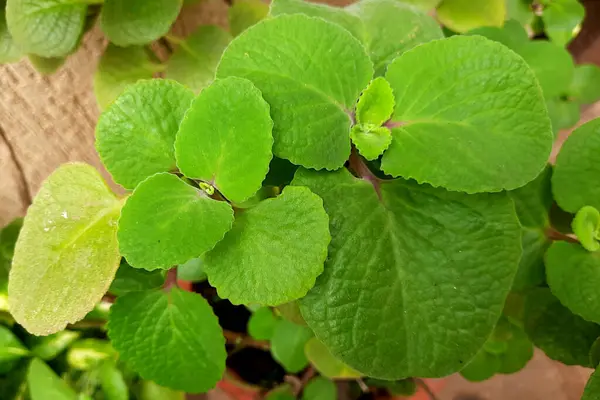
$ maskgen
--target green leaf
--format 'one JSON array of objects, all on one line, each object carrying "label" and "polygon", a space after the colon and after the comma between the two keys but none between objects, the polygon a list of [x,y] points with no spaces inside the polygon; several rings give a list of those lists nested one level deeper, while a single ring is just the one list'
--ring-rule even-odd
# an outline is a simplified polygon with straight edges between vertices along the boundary
[{"label": "green leaf", "polygon": [[302,400],[337,400],[338,398],[337,388],[334,382],[328,379],[321,377],[316,377],[311,379],[303,389]]},{"label": "green leaf", "polygon": [[36,1],[22,0],[8,0],[6,6],[6,21],[11,35],[23,52],[34,54],[44,57],[63,57],[73,52],[77,47],[84,28],[87,7],[85,3],[68,0],[40,0]]},{"label": "green leaf", "polygon": [[184,40],[180,42],[169,59],[165,73],[166,78],[173,79],[181,83],[197,93],[209,85],[214,79],[217,66],[223,52],[231,40],[231,35],[220,27],[211,25],[201,26]]},{"label": "green leaf", "polygon": [[545,269],[543,259],[545,253],[551,242],[546,235],[546,231],[550,228],[549,213],[553,202],[551,190],[551,179],[552,171],[551,167],[547,167],[537,178],[521,188],[508,192],[514,203],[522,228],[522,243],[523,251],[516,276],[513,282],[512,291],[520,291],[537,286],[545,281]]},{"label": "green leaf", "polygon": [[124,377],[121,371],[111,362],[105,362],[100,369],[100,383],[105,400],[129,400],[129,391]]},{"label": "green leaf", "polygon": [[117,222],[122,204],[108,188],[98,172],[90,165],[79,163],[63,164],[44,182],[28,211],[16,247],[8,286],[10,310],[16,321],[35,335],[47,335],[62,330],[69,323],[73,323],[83,318],[105,294],[118,268],[120,257],[116,235]]},{"label": "green leaf", "polygon": [[157,288],[162,286],[165,280],[162,271],[148,271],[141,269],[131,267],[125,260],[121,260],[121,263],[117,271],[114,279],[108,291],[117,296],[121,296],[131,292],[149,290]]},{"label": "green leaf", "polygon": [[287,384],[282,385],[272,390],[265,396],[265,400],[296,400],[296,396],[293,394],[291,386]]},{"label": "green leaf", "polygon": [[257,192],[268,171],[268,166],[272,156],[273,139],[272,134],[273,124],[269,112],[269,106],[262,97],[260,92],[249,80],[233,77],[217,80],[201,92],[199,96],[195,99],[180,125],[175,144],[177,165],[182,173],[189,178],[200,179],[216,188],[228,199],[235,203],[244,201]]},{"label": "green leaf", "polygon": [[305,355],[310,362],[320,374],[328,378],[335,379],[341,379],[358,378],[362,376],[362,374],[347,365],[331,354],[331,353],[324,344],[314,337],[305,344]]},{"label": "green leaf", "polygon": [[237,76],[249,79],[256,85],[269,105],[274,124],[273,135],[275,140],[273,152],[277,156],[308,167],[333,169],[340,168],[351,154],[349,136],[351,121],[349,112],[353,108],[361,90],[366,87],[373,74],[371,63],[361,44],[344,29],[325,20],[299,15],[284,15],[265,20],[244,32],[234,39],[225,51],[217,70],[217,77]]},{"label": "green leaf", "polygon": [[252,313],[248,323],[248,332],[254,339],[261,340],[271,340],[278,321],[269,307],[262,307]]},{"label": "green leaf", "polygon": [[600,369],[596,369],[588,381],[585,387],[583,395],[581,400],[600,400]]},{"label": "green leaf", "polygon": [[[520,228],[512,203],[504,194],[469,195],[437,189],[403,180],[377,181],[375,188],[367,181],[353,177],[346,169],[326,174],[299,169],[293,184],[304,184],[323,198],[325,209],[329,215],[332,238],[324,272],[317,280],[316,285],[301,302],[302,314],[318,339],[322,341],[336,357],[367,375],[388,380],[411,376],[444,376],[460,369],[479,349],[490,334],[500,314],[514,276],[521,251]],[[412,332],[419,332],[418,345]]]},{"label": "green leaf", "polygon": [[560,130],[566,129],[576,125],[580,118],[580,107],[578,103],[573,101],[566,101],[560,98],[547,99],[547,106],[549,117],[550,117],[555,137]]},{"label": "green leaf", "polygon": [[490,0],[483,2],[468,0],[443,0],[441,4],[438,6],[436,14],[440,22],[451,29],[457,32],[465,32],[483,26],[502,26],[506,17],[506,5],[505,0]]},{"label": "green leaf", "polygon": [[600,99],[600,67],[592,64],[587,64],[585,65],[576,65],[574,72],[573,79],[568,91],[570,97],[574,98],[574,100],[581,104],[590,104]]},{"label": "green leaf", "polygon": [[302,316],[299,305],[298,301],[291,302],[285,303],[275,307],[280,316],[286,319],[291,322],[295,323],[299,325],[305,325],[307,326],[306,322]]},{"label": "green leaf", "polygon": [[510,20],[505,22],[503,27],[488,27],[490,26],[476,28],[466,33],[469,35],[480,35],[492,40],[499,42],[512,49],[515,50],[528,43],[529,43],[529,39],[527,31],[517,22],[513,20]]},{"label": "green leaf", "polygon": [[202,260],[199,258],[193,258],[183,264],[180,264],[177,269],[177,278],[181,280],[193,282],[197,282],[206,281],[207,277],[206,273],[205,273]]},{"label": "green leaf", "polygon": [[165,387],[157,385],[157,384],[151,381],[146,380],[142,382],[141,396],[141,400],[185,400],[186,396],[184,392],[175,391]]},{"label": "green leaf", "polygon": [[63,66],[66,61],[66,57],[58,57],[48,58],[42,57],[32,54],[28,55],[28,57],[30,62],[35,69],[40,73],[44,75],[50,75],[56,72],[59,68]]},{"label": "green leaf", "polygon": [[104,165],[117,183],[128,189],[133,189],[142,181],[155,173],[173,171],[176,166],[174,146],[175,138],[180,124],[194,97],[193,92],[177,82],[159,79],[140,81],[126,88],[101,115],[96,126],[96,148]]},{"label": "green leaf", "polygon": [[357,103],[356,110],[356,119],[358,124],[369,124],[377,126],[381,125],[390,118],[394,109],[394,96],[389,83],[382,77],[378,77],[372,81],[362,93]]},{"label": "green leaf", "polygon": [[557,241],[551,245],[545,257],[546,267],[546,274],[549,287],[560,302],[574,313],[589,321],[600,323],[600,295],[597,288],[600,283],[600,253],[591,253],[576,243]]},{"label": "green leaf", "polygon": [[177,17],[182,6],[182,0],[104,0],[101,17],[101,28],[111,42],[121,47],[147,44],[165,35]]},{"label": "green leaf", "polygon": [[28,372],[27,379],[31,400],[77,400],[77,394],[67,384],[67,383],[58,376],[41,360],[34,358],[31,363]]},{"label": "green leaf", "polygon": [[15,245],[19,234],[22,228],[23,222],[23,218],[16,218],[7,225],[0,230],[0,257],[3,257],[8,260],[12,260],[14,253]]},{"label": "green leaf", "polygon": [[590,349],[589,355],[590,359],[590,366],[593,368],[597,368],[600,363],[600,338],[597,338],[594,342]]},{"label": "green leaf", "polygon": [[[532,72],[520,57],[499,43],[477,36],[455,36],[423,44],[397,58],[388,68],[386,76],[394,91],[395,109],[392,119],[393,142],[383,156],[381,169],[388,174],[408,178],[453,190],[470,193],[516,189],[534,179],[544,167],[549,156],[552,144],[552,133],[543,98]],[[480,61],[465,63],[467,59]]]},{"label": "green leaf", "polygon": [[364,37],[363,43],[373,63],[376,76],[383,75],[391,62],[405,52],[423,43],[443,38],[443,34],[436,20],[414,8],[396,0],[361,0],[347,8],[362,20],[364,26],[363,33]]},{"label": "green leaf", "polygon": [[308,366],[308,360],[304,352],[304,348],[309,339],[313,337],[313,333],[308,327],[295,324],[284,319],[278,321],[271,340],[271,353],[274,359],[280,363],[289,373],[298,373]]},{"label": "green leaf", "polygon": [[210,284],[216,288],[220,297],[229,299],[233,304],[257,304],[275,306],[303,297],[314,284],[316,277],[322,273],[330,237],[328,225],[329,221],[322,204],[322,200],[307,188],[287,186],[279,197],[265,200],[253,207],[237,215],[233,227],[218,245],[204,257],[206,271]]},{"label": "green leaf", "polygon": [[585,206],[578,211],[572,223],[573,231],[578,238],[582,246],[587,250],[592,252],[600,249],[600,242],[598,241],[600,238],[600,213],[594,208],[589,206]]},{"label": "green leaf", "polygon": [[600,326],[587,321],[572,313],[558,301],[547,288],[539,288],[528,293],[525,306],[525,330],[533,344],[542,350],[550,358],[568,365],[590,366],[589,351],[596,338],[600,336]]},{"label": "green leaf", "polygon": [[534,353],[534,347],[523,329],[505,319],[501,319],[498,327],[497,325],[496,332],[502,329],[506,330],[506,336],[505,341],[506,345],[506,349],[503,353],[499,355],[500,365],[497,371],[498,373],[507,374],[515,373],[523,369],[532,358]]},{"label": "green leaf", "polygon": [[577,0],[552,0],[543,10],[542,18],[544,22],[545,30],[551,40],[561,47],[566,46],[577,33],[577,28],[582,21],[585,15],[585,7]]},{"label": "green leaf", "polygon": [[378,158],[390,145],[392,141],[391,131],[385,127],[379,127],[372,125],[357,125],[352,127],[350,137],[353,143],[364,158],[368,160],[373,160]]},{"label": "green leaf", "polygon": [[573,79],[574,71],[574,64],[573,59],[566,49],[550,42],[540,40],[536,40],[527,43],[514,49],[527,63],[534,73],[542,89],[543,93],[546,98],[550,98],[562,95],[567,91]]},{"label": "green leaf", "polygon": [[76,342],[69,348],[66,359],[70,367],[77,370],[89,371],[94,370],[107,361],[116,360],[117,356],[118,356],[115,350],[108,341],[92,338],[86,338]]},{"label": "green leaf", "polygon": [[0,374],[5,374],[14,368],[18,360],[29,356],[30,352],[25,348],[21,342],[13,333],[10,329],[0,324]]},{"label": "green leaf", "polygon": [[511,19],[516,21],[521,25],[530,25],[534,17],[532,6],[532,0],[506,0],[506,15],[507,19]]},{"label": "green leaf", "polygon": [[573,213],[587,205],[600,210],[600,186],[596,184],[600,178],[600,164],[597,157],[600,151],[600,118],[585,123],[572,132],[562,147],[557,157],[552,178],[552,187],[554,196],[557,203],[563,210]]},{"label": "green leaf", "polygon": [[410,4],[410,5],[419,9],[423,11],[429,11],[437,6],[441,1],[442,0],[399,0],[403,3]]},{"label": "green leaf", "polygon": [[163,70],[163,66],[152,61],[149,52],[145,47],[139,46],[135,46],[124,48],[109,44],[102,56],[94,76],[94,93],[98,104],[101,110],[107,107],[119,96],[126,86],[136,82],[141,79],[151,79],[155,73]]},{"label": "green leaf", "polygon": [[20,60],[22,56],[22,52],[18,45],[16,44],[9,31],[6,21],[6,16],[4,4],[3,2],[0,2],[0,64],[16,62]]},{"label": "green leaf", "polygon": [[66,349],[80,337],[82,333],[78,332],[65,330],[45,337],[41,337],[31,336],[27,346],[30,348],[33,355],[45,361],[49,361],[55,358]]},{"label": "green leaf", "polygon": [[228,17],[230,29],[233,36],[237,36],[245,30],[264,19],[269,14],[269,6],[260,0],[236,0],[228,10]]},{"label": "green leaf", "polygon": [[183,291],[174,287],[168,293],[161,291],[136,292],[119,297],[111,309],[108,331],[112,343],[119,353],[121,359],[144,379],[150,379],[161,385],[191,393],[205,392],[214,387],[224,374],[226,354],[224,338],[217,319],[207,302],[199,295]]},{"label": "green leaf", "polygon": [[495,374],[496,374],[501,365],[500,359],[497,355],[489,353],[482,349],[469,363],[465,368],[460,371],[460,375],[471,382],[478,382],[486,380],[490,378]]},{"label": "green leaf", "polygon": [[153,270],[158,268],[167,269],[199,256],[214,247],[231,227],[233,222],[233,210],[228,203],[211,199],[203,190],[192,187],[174,175],[166,173],[160,173],[148,178],[138,185],[123,207],[119,223],[118,236],[120,251],[132,267]]}]

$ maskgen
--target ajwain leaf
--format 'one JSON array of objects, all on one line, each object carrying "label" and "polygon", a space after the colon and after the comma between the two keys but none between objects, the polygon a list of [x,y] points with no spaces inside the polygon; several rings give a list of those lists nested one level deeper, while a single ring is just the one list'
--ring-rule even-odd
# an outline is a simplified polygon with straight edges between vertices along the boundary
[{"label": "ajwain leaf", "polygon": [[81,333],[79,332],[64,330],[48,336],[40,337],[32,336],[27,343],[29,348],[31,349],[31,353],[42,360],[49,361],[53,359],[61,353],[80,337]]},{"label": "ajwain leaf", "polygon": [[288,372],[293,373],[301,372],[308,364],[308,360],[304,353],[304,348],[307,342],[313,335],[312,331],[308,327],[295,324],[284,319],[280,319],[275,327],[271,342],[271,353],[274,359],[280,363]]},{"label": "ajwain leaf", "polygon": [[25,0],[7,0],[6,7],[6,20],[10,34],[23,52],[35,54],[42,57],[63,57],[74,51],[78,44],[83,30],[86,16],[87,5],[83,2],[77,2],[70,0],[39,0],[35,1]]},{"label": "ajwain leaf", "polygon": [[569,128],[577,124],[580,118],[580,105],[575,101],[566,101],[560,98],[553,98],[546,101],[549,116],[551,120],[553,131],[556,137],[557,133],[561,130]]},{"label": "ajwain leaf", "polygon": [[166,78],[176,80],[189,88],[197,94],[214,80],[217,65],[223,52],[231,40],[231,35],[220,27],[212,25],[205,25],[200,27],[190,35],[179,43],[167,63],[165,74]]},{"label": "ajwain leaf", "polygon": [[173,171],[176,167],[174,144],[179,126],[194,97],[193,92],[175,81],[158,79],[140,81],[126,88],[100,116],[96,128],[96,149],[104,165],[116,182],[128,189],[133,189],[142,181],[155,173]]},{"label": "ajwain leaf", "polygon": [[148,44],[166,34],[177,17],[182,6],[183,0],[104,0],[101,17],[101,28],[111,42],[122,47]]},{"label": "ajwain leaf", "polygon": [[597,161],[597,156],[600,151],[600,118],[587,122],[571,133],[563,145],[557,158],[552,179],[552,189],[556,202],[563,210],[574,213],[584,206],[591,206],[600,210],[600,186],[596,184],[600,178],[600,165]]},{"label": "ajwain leaf", "polygon": [[[324,343],[334,356],[367,375],[384,379],[397,379],[408,376],[443,376],[461,369],[477,352],[489,336],[500,314],[514,276],[521,253],[520,227],[511,201],[503,194],[466,195],[401,180],[377,182],[376,187],[343,169],[336,172],[328,173],[299,170],[292,184],[305,185],[323,198],[325,209],[330,218],[331,241],[324,272],[317,280],[315,287],[301,301],[302,314],[318,339]],[[410,333],[419,331],[418,339]],[[455,343],[449,347],[441,343]]]},{"label": "ajwain leaf", "polygon": [[369,160],[373,160],[379,157],[390,145],[392,141],[391,131],[385,127],[379,127],[372,125],[356,125],[351,128],[350,138],[362,156]]},{"label": "ajwain leaf", "polygon": [[8,63],[17,62],[22,56],[22,52],[17,44],[16,44],[9,31],[6,21],[5,5],[3,1],[0,1],[0,63]]},{"label": "ajwain leaf", "polygon": [[149,290],[157,288],[163,285],[165,279],[161,271],[148,271],[141,269],[131,267],[125,260],[121,260],[121,263],[117,271],[114,279],[108,291],[116,296],[120,296],[131,292]]},{"label": "ajwain leaf", "polygon": [[29,356],[30,352],[29,351],[14,334],[10,329],[0,324],[0,373],[5,374],[14,368],[17,360]]},{"label": "ajwain leaf", "polygon": [[230,30],[232,35],[236,36],[248,28],[254,25],[266,17],[269,12],[269,6],[261,0],[236,0],[228,10],[228,17]]},{"label": "ajwain leaf", "polygon": [[373,80],[362,93],[358,100],[356,108],[356,120],[358,124],[369,124],[377,126],[381,125],[390,118],[394,109],[394,95],[389,83],[382,77],[378,77]]},{"label": "ajwain leaf", "polygon": [[457,32],[465,32],[483,26],[502,26],[506,15],[506,5],[505,0],[488,0],[483,2],[468,0],[443,0],[437,8],[436,14],[440,22],[451,29]]},{"label": "ajwain leaf", "polygon": [[279,315],[284,318],[291,322],[301,325],[305,325],[307,326],[306,322],[302,316],[299,306],[298,300],[291,302],[285,303],[275,307]]},{"label": "ajwain leaf", "polygon": [[573,231],[578,238],[582,246],[587,250],[592,252],[595,251],[600,250],[600,242],[598,241],[600,238],[600,213],[594,208],[589,206],[585,206],[578,211],[572,223]]},{"label": "ajwain leaf", "polygon": [[215,187],[229,200],[235,203],[243,202],[257,192],[267,173],[272,154],[273,139],[272,134],[273,124],[269,112],[269,104],[263,99],[259,90],[248,80],[235,77],[218,79],[200,93],[187,112],[180,125],[175,144],[177,165],[182,173],[189,178],[199,179]]},{"label": "ajwain leaf", "polygon": [[119,352],[120,358],[143,378],[152,380],[161,385],[191,393],[205,392],[214,387],[224,374],[226,354],[224,338],[217,319],[208,303],[199,295],[172,288],[168,293],[161,290],[131,293],[118,298],[111,310],[108,327],[108,334],[115,349]]},{"label": "ajwain leaf", "polygon": [[581,400],[600,400],[600,369],[597,368],[593,373],[587,383],[585,387],[583,395]]},{"label": "ajwain leaf", "polygon": [[[474,193],[515,189],[534,179],[544,167],[549,156],[552,144],[552,132],[542,94],[533,73],[520,57],[499,43],[477,36],[455,36],[450,38],[426,43],[403,54],[388,67],[386,78],[394,90],[395,108],[391,121],[393,140],[388,150],[384,153],[381,166],[387,174],[408,178],[453,190]],[[483,51],[487,57],[480,57]]]},{"label": "ajwain leaf", "polygon": [[9,279],[9,307],[13,317],[31,333],[39,335],[47,335],[61,330],[69,323],[73,323],[83,318],[105,294],[118,268],[120,257],[116,234],[121,203],[108,188],[98,172],[91,166],[80,163],[70,163],[59,167],[43,184],[29,209],[16,245],[14,257]]},{"label": "ajwain leaf", "polygon": [[362,374],[347,365],[332,355],[325,345],[313,336],[305,345],[305,355],[310,362],[320,374],[328,378],[335,379],[342,379],[357,378],[362,376]]},{"label": "ajwain leaf", "polygon": [[570,97],[580,104],[590,104],[600,99],[600,67],[592,64],[586,64],[584,65],[577,65],[575,68],[572,81],[568,91]]},{"label": "ajwain leaf", "polygon": [[153,270],[158,268],[167,269],[201,255],[215,246],[232,226],[233,220],[233,210],[228,203],[211,199],[204,191],[189,185],[176,176],[166,173],[158,173],[140,183],[124,205],[119,222],[118,237],[120,251],[132,267]]},{"label": "ajwain leaf", "polygon": [[38,72],[44,75],[49,75],[55,73],[59,68],[63,66],[66,61],[66,57],[57,57],[47,58],[38,56],[34,54],[30,54],[28,57],[29,61]]},{"label": "ajwain leaf", "polygon": [[559,299],[561,303],[574,313],[589,321],[600,323],[600,296],[596,288],[600,283],[600,253],[591,253],[578,244],[561,241],[556,241],[550,247],[545,257],[547,282],[554,295]]},{"label": "ajwain leaf", "polygon": [[199,258],[193,258],[182,264],[177,267],[177,278],[181,280],[193,282],[197,282],[206,281],[207,277],[206,273],[205,273],[202,260]]},{"label": "ajwain leaf", "polygon": [[332,381],[323,377],[318,376],[310,380],[304,388],[302,396],[302,400],[336,400],[338,396],[336,384]]},{"label": "ajwain leaf", "polygon": [[566,45],[577,33],[576,28],[583,20],[585,13],[585,7],[577,0],[551,0],[543,10],[542,18],[544,22],[545,30],[550,39],[558,45],[562,47]]},{"label": "ajwain leaf", "polygon": [[337,25],[315,18],[297,14],[279,16],[265,20],[245,31],[232,41],[225,51],[217,70],[217,77],[237,76],[251,80],[261,92],[269,105],[274,124],[273,130],[274,142],[273,152],[276,156],[287,159],[293,163],[319,169],[336,169],[342,166],[350,154],[349,136],[351,121],[349,113],[356,101],[361,90],[366,87],[373,74],[372,65],[362,45],[346,30]]},{"label": "ajwain leaf", "polygon": [[115,366],[113,362],[107,361],[100,368],[100,383],[102,391],[105,396],[106,400],[129,400],[129,390],[122,372]]},{"label": "ajwain leaf", "polygon": [[322,273],[330,237],[328,224],[329,219],[323,208],[322,200],[306,187],[287,186],[278,197],[265,200],[256,205],[237,214],[233,227],[215,247],[215,248],[204,256],[204,267],[211,285],[216,287],[220,297],[229,299],[233,304],[257,304],[275,306],[302,298],[314,284],[316,277]]},{"label": "ajwain leaf", "polygon": [[248,322],[248,333],[254,338],[258,340],[271,340],[278,321],[270,308],[266,307],[262,307],[253,312]]},{"label": "ajwain leaf", "polygon": [[28,387],[31,400],[45,400],[49,399],[58,400],[78,400],[78,395],[68,385],[65,381],[60,378],[49,366],[35,357],[30,364],[27,376]]}]

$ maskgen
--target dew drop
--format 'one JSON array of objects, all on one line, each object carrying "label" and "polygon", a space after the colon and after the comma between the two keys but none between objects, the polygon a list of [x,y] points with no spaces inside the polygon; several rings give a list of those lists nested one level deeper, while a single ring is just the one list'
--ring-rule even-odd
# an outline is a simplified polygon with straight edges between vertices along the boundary
[{"label": "dew drop", "polygon": [[62,217],[66,219],[68,218],[68,214],[66,210],[62,212],[61,215]]}]

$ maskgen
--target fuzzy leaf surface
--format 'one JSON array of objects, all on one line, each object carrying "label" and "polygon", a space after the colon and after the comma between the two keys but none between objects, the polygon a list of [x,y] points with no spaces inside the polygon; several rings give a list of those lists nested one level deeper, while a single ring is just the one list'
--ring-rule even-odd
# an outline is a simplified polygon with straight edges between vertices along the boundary
[{"label": "fuzzy leaf surface", "polygon": [[237,215],[233,227],[217,245],[213,250],[206,254],[204,267],[212,286],[216,287],[220,297],[229,299],[233,304],[257,304],[275,306],[303,297],[314,284],[316,277],[322,273],[330,237],[328,224],[329,219],[323,208],[322,200],[306,187],[287,186],[278,197],[265,200]]},{"label": "fuzzy leaf surface", "polygon": [[233,210],[228,203],[211,199],[200,189],[192,187],[174,175],[166,173],[159,173],[140,183],[124,205],[119,222],[118,237],[121,253],[132,267],[153,270],[158,268],[167,269],[201,255],[214,247],[231,227],[233,222]]},{"label": "fuzzy leaf surface", "polygon": [[16,44],[9,31],[6,20],[6,14],[4,4],[1,0],[0,3],[0,63],[8,63],[17,62],[22,56],[22,52],[19,46]]},{"label": "fuzzy leaf surface", "polygon": [[128,189],[133,189],[143,180],[156,173],[174,170],[176,166],[174,144],[180,123],[194,98],[193,92],[175,81],[155,79],[140,81],[126,88],[108,108],[101,114],[96,127],[96,148],[104,165],[117,183]]},{"label": "fuzzy leaf surface", "polygon": [[[131,293],[119,298],[111,308],[108,327],[108,333],[112,344],[119,353],[122,360],[145,379],[150,379],[161,385],[191,393],[205,392],[214,387],[224,374],[226,354],[224,338],[217,319],[207,301],[197,294],[184,291],[173,287],[168,293],[161,290]],[[163,357],[166,352],[170,357]]]},{"label": "fuzzy leaf surface", "polygon": [[[382,158],[382,169],[390,175],[413,179],[451,190],[472,193],[515,189],[534,179],[543,170],[550,153],[553,135],[542,94],[533,73],[520,57],[499,43],[477,36],[456,36],[421,45],[397,58],[388,68],[386,78],[394,90],[395,110],[392,119],[393,142]],[[487,57],[480,57],[483,51]]]},{"label": "fuzzy leaf surface", "polygon": [[[330,218],[331,242],[324,272],[317,280],[316,285],[301,302],[302,314],[318,339],[322,341],[337,358],[367,375],[384,379],[397,379],[409,376],[444,376],[458,370],[475,355],[490,334],[499,316],[513,279],[521,253],[520,228],[512,203],[504,194],[470,196],[401,180],[379,182],[378,193],[368,181],[356,178],[344,169],[330,174],[299,170],[293,184],[306,185],[323,198],[325,209]],[[417,345],[411,332],[420,332]],[[456,344],[452,347],[444,346],[449,341]]]},{"label": "fuzzy leaf surface", "polygon": [[59,167],[43,184],[29,209],[16,245],[8,286],[10,311],[14,318],[31,333],[38,335],[46,335],[62,330],[67,324],[76,322],[84,317],[105,294],[118,268],[120,257],[116,235],[117,224],[121,203],[108,188],[98,172],[88,164],[72,163]]}]

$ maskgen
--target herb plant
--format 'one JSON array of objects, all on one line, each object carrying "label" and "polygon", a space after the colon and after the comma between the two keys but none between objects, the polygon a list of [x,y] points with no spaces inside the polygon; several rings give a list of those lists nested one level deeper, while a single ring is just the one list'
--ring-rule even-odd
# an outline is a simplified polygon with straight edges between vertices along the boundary
[{"label": "herb plant", "polygon": [[[204,392],[215,386],[226,370],[226,338],[213,309],[216,299],[255,310],[246,328],[253,338],[267,343],[272,355],[291,375],[302,372],[310,362],[321,376],[311,380],[302,392],[335,396],[335,386],[325,378],[361,378],[364,385],[414,389],[415,377],[440,377],[459,371],[470,380],[484,380],[497,373],[515,373],[531,359],[534,345],[561,363],[597,367],[600,330],[599,266],[600,210],[596,155],[600,150],[600,119],[579,127],[568,139],[553,166],[547,165],[557,124],[547,113],[553,101],[578,105],[595,99],[598,94],[569,74],[552,85],[527,55],[554,43],[530,40],[522,27],[509,21],[500,28],[453,27],[469,34],[446,37],[436,20],[413,6],[393,0],[362,0],[343,9],[292,0],[274,0],[267,18],[237,35],[220,56],[213,82],[198,93],[170,79],[141,80],[127,87],[103,112],[96,128],[96,149],[116,183],[131,191],[123,199],[113,195],[94,168],[80,163],[64,164],[45,181],[29,210],[17,242],[8,285],[10,311],[17,322],[34,335],[51,335],[82,319],[108,292],[116,296],[108,321],[108,336],[121,361],[143,378],[184,392]],[[216,296],[185,290],[176,283],[180,271],[206,277]],[[596,373],[586,389],[585,399],[600,398]],[[270,394],[279,398],[300,393],[285,385]],[[437,11],[448,16],[454,1],[443,1]]]}]

